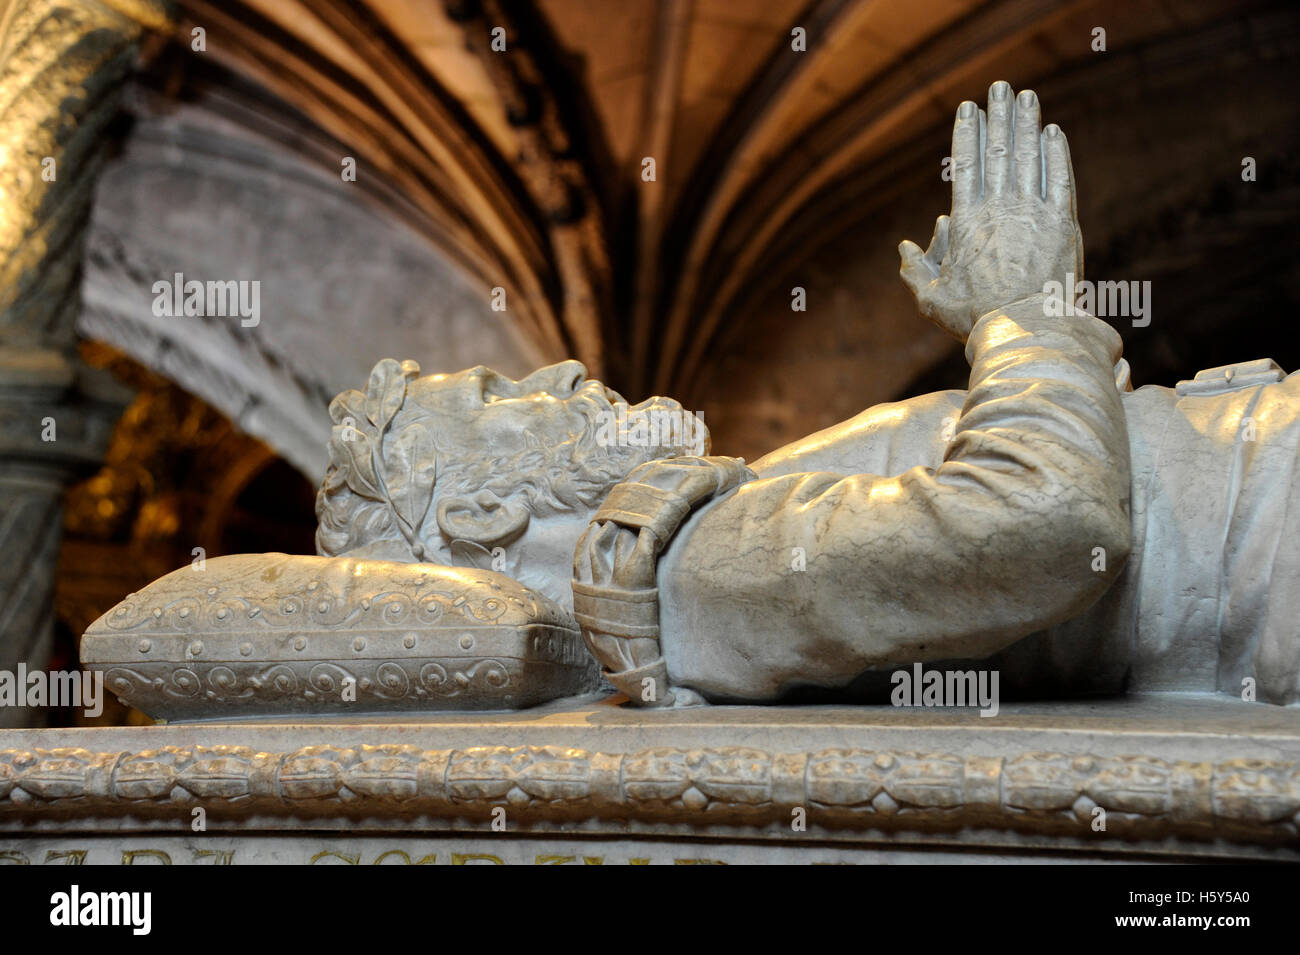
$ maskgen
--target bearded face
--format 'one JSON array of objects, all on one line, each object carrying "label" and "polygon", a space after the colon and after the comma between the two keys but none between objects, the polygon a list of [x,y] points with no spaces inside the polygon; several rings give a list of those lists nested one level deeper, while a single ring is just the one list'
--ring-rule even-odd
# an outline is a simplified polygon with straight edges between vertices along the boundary
[{"label": "bearded face", "polygon": [[573,546],[610,488],[645,461],[685,454],[708,454],[708,435],[703,423],[670,398],[652,398],[630,408],[620,395],[587,375],[582,363],[569,361],[546,367],[516,382],[481,366],[453,374],[418,377],[418,365],[387,360],[375,367],[366,392],[344,392],[332,404],[331,467],[317,496],[319,553],[447,563],[463,562],[465,552],[494,555],[494,567],[533,584],[567,606]]}]

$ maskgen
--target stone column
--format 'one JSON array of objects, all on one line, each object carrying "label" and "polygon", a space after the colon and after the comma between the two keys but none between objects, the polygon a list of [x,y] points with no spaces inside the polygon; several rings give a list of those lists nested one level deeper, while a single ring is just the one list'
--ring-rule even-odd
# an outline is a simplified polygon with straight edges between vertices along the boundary
[{"label": "stone column", "polygon": [[[53,587],[65,487],[97,465],[121,407],[76,359],[74,325],[79,309],[82,250],[95,182],[107,154],[109,125],[117,113],[121,87],[133,68],[145,30],[166,28],[169,9],[159,0],[0,0],[0,671],[43,667],[48,659],[53,627]],[[41,723],[43,712],[0,705],[0,727]]]}]

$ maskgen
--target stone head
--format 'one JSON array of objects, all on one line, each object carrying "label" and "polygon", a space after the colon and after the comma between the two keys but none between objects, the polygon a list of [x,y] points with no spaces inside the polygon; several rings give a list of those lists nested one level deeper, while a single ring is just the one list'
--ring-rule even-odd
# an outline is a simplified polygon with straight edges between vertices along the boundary
[{"label": "stone head", "polygon": [[631,407],[619,394],[588,375],[580,361],[562,361],[515,380],[481,366],[456,373],[420,376],[418,364],[385,359],[374,367],[366,391],[341,392],[331,404],[330,467],[317,494],[317,550],[324,555],[483,566],[509,574],[568,607],[574,545],[610,488],[645,461],[683,454],[708,454],[708,434],[702,422],[671,399],[655,397]]}]

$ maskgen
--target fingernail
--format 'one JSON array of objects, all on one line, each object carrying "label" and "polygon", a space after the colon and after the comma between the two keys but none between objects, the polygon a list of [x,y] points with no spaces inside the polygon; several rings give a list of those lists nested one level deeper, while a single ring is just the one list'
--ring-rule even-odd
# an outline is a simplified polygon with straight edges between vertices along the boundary
[{"label": "fingernail", "polygon": [[964,119],[969,119],[975,116],[977,108],[976,104],[972,101],[965,101],[959,105],[958,113],[958,117]]},{"label": "fingernail", "polygon": [[1018,102],[1020,106],[1027,107],[1033,107],[1037,102],[1036,93],[1032,90],[1027,89],[1022,91],[1018,97]]},{"label": "fingernail", "polygon": [[1055,124],[1049,124],[1043,130],[1045,137],[1054,138],[1060,134],[1059,126]]},{"label": "fingernail", "polygon": [[990,99],[1001,101],[1007,98],[1011,89],[1009,84],[1005,81],[997,81],[989,88]]}]

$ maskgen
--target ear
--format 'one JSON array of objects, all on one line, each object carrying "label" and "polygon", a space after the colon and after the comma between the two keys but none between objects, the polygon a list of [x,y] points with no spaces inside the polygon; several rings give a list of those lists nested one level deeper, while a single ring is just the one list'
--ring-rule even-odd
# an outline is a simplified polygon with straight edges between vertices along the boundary
[{"label": "ear", "polygon": [[527,507],[515,499],[504,500],[492,491],[484,489],[468,496],[454,496],[441,499],[436,508],[436,520],[443,535],[448,541],[461,540],[470,541],[488,548],[505,545],[517,539],[528,526],[531,515]]}]

